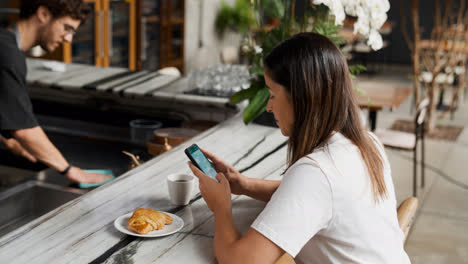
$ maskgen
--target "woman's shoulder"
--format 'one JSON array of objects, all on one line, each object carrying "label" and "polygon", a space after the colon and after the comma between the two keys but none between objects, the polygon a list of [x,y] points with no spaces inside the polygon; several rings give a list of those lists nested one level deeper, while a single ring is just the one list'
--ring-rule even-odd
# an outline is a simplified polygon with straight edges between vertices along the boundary
[{"label": "woman's shoulder", "polygon": [[297,161],[292,165],[291,165],[285,173],[283,181],[288,184],[315,184],[322,183],[328,185],[328,181],[327,176],[321,166],[319,162],[309,155],[303,157]]},{"label": "woman's shoulder", "polygon": [[338,132],[334,132],[328,140],[321,146],[315,149],[310,153],[297,161],[307,162],[307,160],[311,160],[318,166],[323,163],[324,159],[326,160],[332,156],[335,151],[345,148],[354,147],[356,146],[347,138],[342,134]]}]

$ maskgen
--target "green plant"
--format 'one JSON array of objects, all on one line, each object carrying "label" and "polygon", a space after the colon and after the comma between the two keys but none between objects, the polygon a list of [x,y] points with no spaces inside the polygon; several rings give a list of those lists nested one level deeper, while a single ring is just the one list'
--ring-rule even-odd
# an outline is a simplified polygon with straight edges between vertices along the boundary
[{"label": "green plant", "polygon": [[[248,56],[251,65],[249,69],[251,76],[251,86],[245,90],[240,91],[232,96],[230,102],[235,104],[248,99],[250,104],[244,109],[243,121],[248,124],[265,110],[268,100],[268,90],[264,82],[264,70],[263,59],[277,44],[299,32],[314,32],[326,36],[338,46],[344,42],[338,33],[347,15],[357,17],[357,21],[354,25],[354,32],[362,35],[368,39],[367,44],[375,50],[380,49],[383,44],[382,39],[378,31],[387,18],[386,12],[391,8],[388,0],[370,1],[351,1],[339,0],[327,1],[323,0],[303,1],[307,6],[296,11],[296,0],[250,0],[252,16],[256,21],[251,28],[247,43],[242,46],[243,53]],[[265,16],[275,16],[281,14],[279,24],[274,26],[262,26]],[[352,79],[366,68],[360,65],[351,65],[349,68]],[[266,13],[273,10],[281,10],[276,13]],[[357,93],[361,92],[356,87]]]},{"label": "green plant", "polygon": [[[342,25],[336,23],[336,18],[337,14],[330,15],[330,8],[323,4],[316,5],[311,2],[304,12],[298,17],[295,12],[295,0],[284,0],[283,14],[280,18],[280,24],[272,29],[271,28],[262,26],[261,19],[259,14],[264,8],[261,4],[265,4],[267,0],[253,0],[253,6],[254,16],[259,21],[256,28],[251,29],[251,35],[247,43],[243,46],[242,50],[250,59],[251,64],[249,70],[252,79],[250,87],[233,95],[230,100],[230,104],[236,104],[244,100],[249,100],[248,106],[244,109],[243,120],[245,124],[249,123],[265,111],[268,101],[269,93],[264,81],[264,71],[263,58],[267,54],[280,42],[289,38],[295,34],[301,32],[314,32],[326,36],[338,46],[344,42],[338,33]],[[351,78],[365,70],[364,66],[358,65],[349,66]],[[282,0],[268,0],[278,2]]]},{"label": "green plant", "polygon": [[281,0],[261,0],[260,6],[261,5],[265,16],[269,18],[278,19],[284,16],[285,8]]},{"label": "green plant", "polygon": [[222,35],[228,29],[230,29],[242,33],[246,33],[249,29],[255,22],[255,20],[251,11],[251,6],[248,0],[236,0],[234,6],[231,6],[227,3],[223,1],[217,15],[215,22],[215,26],[218,34]]},{"label": "green plant", "polygon": [[[338,34],[340,27],[335,25],[328,14],[328,9],[322,5],[317,6],[313,5],[300,18],[294,15],[294,7],[289,0],[290,4],[283,7],[283,16],[280,17],[280,24],[276,27],[272,29],[266,27],[260,26],[254,30],[254,35],[251,40],[247,45],[246,52],[252,63],[249,69],[252,79],[250,87],[233,95],[230,100],[230,104],[236,104],[244,100],[249,100],[248,106],[244,109],[243,118],[245,124],[247,124],[264,112],[268,101],[269,93],[264,81],[264,72],[263,57],[267,54],[280,42],[289,38],[296,33],[307,31],[312,31],[327,36],[338,45],[342,42]],[[266,3],[266,0],[258,0],[254,2],[254,12],[259,12],[261,4]]]}]

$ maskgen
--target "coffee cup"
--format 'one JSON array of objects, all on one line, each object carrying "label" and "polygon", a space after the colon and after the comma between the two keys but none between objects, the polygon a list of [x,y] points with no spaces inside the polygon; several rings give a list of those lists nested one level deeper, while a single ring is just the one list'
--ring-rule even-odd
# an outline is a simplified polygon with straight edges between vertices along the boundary
[{"label": "coffee cup", "polygon": [[191,175],[187,174],[172,174],[167,177],[168,189],[171,202],[176,205],[187,205],[190,201],[193,195],[194,185],[195,181],[195,177]]}]

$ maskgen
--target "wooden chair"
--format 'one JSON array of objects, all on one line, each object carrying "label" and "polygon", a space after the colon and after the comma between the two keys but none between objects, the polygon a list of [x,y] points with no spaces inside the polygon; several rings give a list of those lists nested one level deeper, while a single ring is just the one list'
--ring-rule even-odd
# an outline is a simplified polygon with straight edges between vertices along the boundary
[{"label": "wooden chair", "polygon": [[[402,202],[398,208],[397,213],[399,225],[402,230],[404,234],[404,242],[406,242],[407,236],[411,227],[417,210],[418,204],[418,199],[415,197],[410,197]],[[295,264],[294,259],[288,253],[284,253],[274,264]]]},{"label": "wooden chair", "polygon": [[377,136],[384,146],[401,150],[413,151],[413,196],[417,197],[417,149],[418,141],[421,140],[421,187],[424,187],[425,183],[425,152],[424,135],[426,114],[430,99],[426,98],[420,102],[418,106],[416,116],[414,121],[415,125],[414,133],[405,132],[388,129],[376,129],[375,134]]},{"label": "wooden chair", "polygon": [[295,262],[293,258],[288,253],[284,253],[275,263],[276,264],[295,264]]},{"label": "wooden chair", "polygon": [[404,242],[406,242],[407,237],[414,220],[418,205],[418,199],[415,197],[410,197],[402,202],[398,208],[397,213],[399,225],[402,230],[404,234]]}]

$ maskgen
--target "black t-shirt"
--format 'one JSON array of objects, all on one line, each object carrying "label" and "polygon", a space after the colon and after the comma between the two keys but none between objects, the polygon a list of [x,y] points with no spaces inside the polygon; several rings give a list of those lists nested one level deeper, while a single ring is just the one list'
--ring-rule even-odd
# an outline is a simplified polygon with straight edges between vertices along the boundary
[{"label": "black t-shirt", "polygon": [[16,40],[15,34],[5,29],[0,28],[0,135],[11,138],[10,131],[30,128],[38,126],[37,120],[33,113],[32,104],[27,90],[26,81],[26,75],[27,71],[25,55],[18,47]]}]

